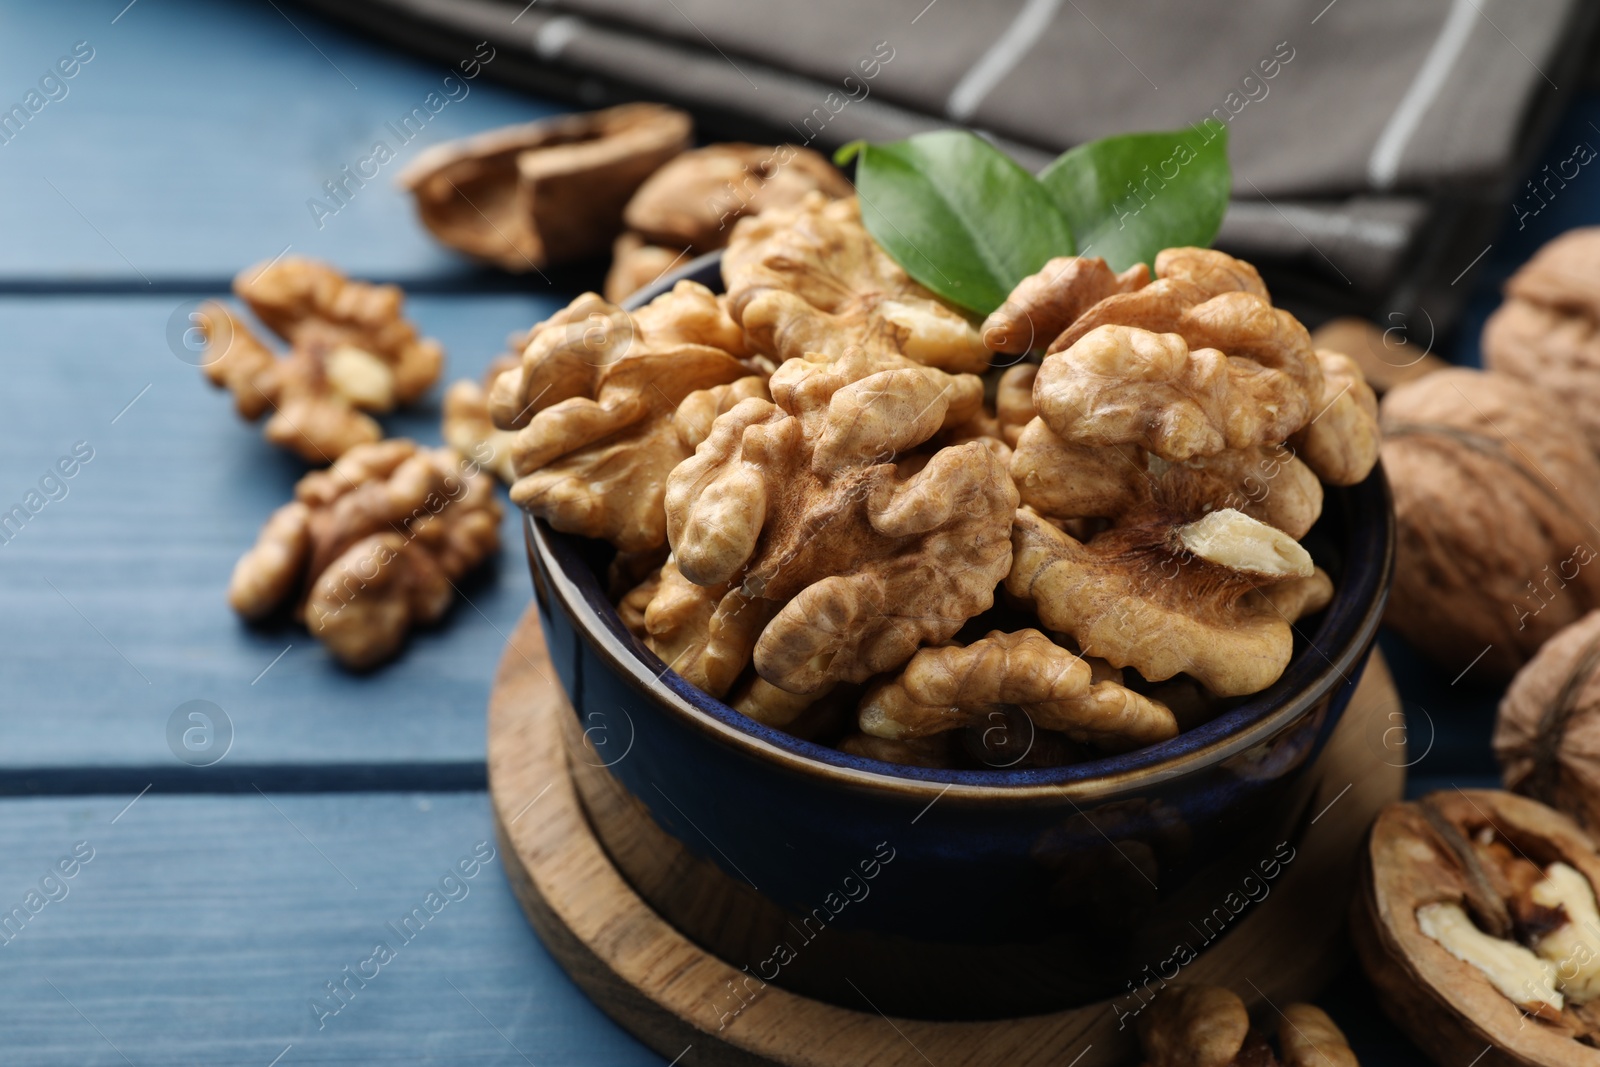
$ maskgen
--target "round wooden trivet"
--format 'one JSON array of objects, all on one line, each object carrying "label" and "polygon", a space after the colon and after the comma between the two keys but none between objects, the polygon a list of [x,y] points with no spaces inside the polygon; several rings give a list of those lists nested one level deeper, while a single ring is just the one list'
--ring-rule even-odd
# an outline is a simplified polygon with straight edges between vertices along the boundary
[{"label": "round wooden trivet", "polygon": [[[579,986],[611,1017],[660,1054],[680,1065],[822,1067],[1036,1067],[1098,1067],[1126,1062],[1134,1052],[1131,1024],[1121,1030],[1111,1001],[1046,1015],[994,1021],[942,1022],[888,1018],[815,1001],[769,985],[721,1030],[730,985],[742,972],[693,944],[643,902],[618,873],[590,829],[568,773],[561,719],[572,714],[550,666],[535,610],[530,606],[502,657],[489,704],[488,743],[489,782],[504,865],[518,899],[547,948]],[[1321,781],[1310,811],[1316,815],[1268,896],[1188,967],[1177,980],[1227,985],[1255,1010],[1313,997],[1346,956],[1345,918],[1359,843],[1379,807],[1401,796],[1404,774],[1400,757],[1383,752],[1384,733],[1401,726],[1400,704],[1384,662],[1376,651],[1350,706],[1319,760]],[[1125,1011],[1138,1003],[1126,996],[1115,1002]]]}]

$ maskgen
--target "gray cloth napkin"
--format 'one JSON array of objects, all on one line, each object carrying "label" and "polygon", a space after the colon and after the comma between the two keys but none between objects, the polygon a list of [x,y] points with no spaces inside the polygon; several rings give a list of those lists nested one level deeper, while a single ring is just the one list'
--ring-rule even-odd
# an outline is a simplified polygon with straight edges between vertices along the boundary
[{"label": "gray cloth napkin", "polygon": [[455,58],[467,43],[487,39],[501,51],[489,73],[593,107],[635,97],[662,100],[694,111],[703,136],[792,141],[827,151],[855,138],[892,139],[951,125],[970,125],[1034,169],[1076,143],[1117,132],[1173,128],[1204,120],[1229,127],[1235,198],[1217,244],[1260,264],[1279,298],[1313,321],[1338,312],[1409,316],[1424,312],[1439,329],[1454,319],[1468,287],[1457,283],[1506,217],[1513,186],[1562,102],[1572,95],[1600,5],[1577,0],[1238,0],[1205,4],[1179,0],[581,0],[316,0],[314,6],[441,58]]}]

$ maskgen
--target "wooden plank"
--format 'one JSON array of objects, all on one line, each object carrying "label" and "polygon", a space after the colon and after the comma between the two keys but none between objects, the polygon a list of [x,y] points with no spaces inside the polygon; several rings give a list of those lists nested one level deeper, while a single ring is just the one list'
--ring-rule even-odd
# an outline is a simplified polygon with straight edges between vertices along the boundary
[{"label": "wooden plank", "polygon": [[[10,298],[0,298],[0,426],[0,512],[24,500],[50,468],[79,442],[94,455],[0,550],[5,611],[0,613],[0,684],[7,695],[0,721],[0,790],[139,788],[153,779],[170,788],[242,788],[257,776],[291,765],[343,769],[296,782],[298,787],[348,787],[353,765],[433,770],[397,783],[479,787],[483,781],[484,713],[494,662],[532,591],[515,510],[508,503],[498,566],[462,585],[469,603],[458,602],[442,626],[417,635],[400,660],[363,677],[340,669],[302,627],[246,627],[228,609],[223,594],[231,569],[270,512],[288,498],[304,464],[262,441],[259,427],[239,421],[228,398],[171,353],[164,334],[178,298]],[[478,376],[512,330],[528,328],[558,305],[540,297],[445,297],[416,298],[409,306],[423,329],[444,342],[450,362],[446,378]],[[214,701],[232,718],[236,739],[227,758],[204,773],[178,762],[167,745],[167,721],[179,704],[196,699]],[[437,444],[441,384],[419,410],[387,419],[390,431]],[[134,768],[128,777],[105,777],[110,768]]]},{"label": "wooden plank", "polygon": [[[271,796],[253,794],[218,798],[146,795],[125,810],[131,795],[0,802],[0,853],[6,856],[0,904],[27,909],[30,890],[38,911],[0,931],[0,1043],[6,1063],[84,1067],[193,1063],[293,1067],[309,1064],[464,1065],[577,1064],[631,1067],[665,1063],[610,1023],[567,979],[529,931],[496,857],[467,878],[455,867],[495,848],[488,803],[482,794],[362,794]],[[80,842],[74,876],[40,882]],[[369,977],[350,983],[343,1002],[331,998],[324,983],[344,983],[346,966]],[[381,941],[394,953],[389,962],[363,966]],[[421,908],[426,919],[396,933],[402,918]]]},{"label": "wooden plank", "polygon": [[[0,132],[0,286],[38,287],[44,278],[59,283],[161,284],[168,279],[225,279],[246,263],[271,258],[289,244],[297,252],[331,258],[355,272],[401,278],[482,275],[436,244],[415,220],[408,197],[393,186],[394,175],[427,144],[568,109],[493,84],[487,76],[445,84],[451,65],[418,60],[364,39],[289,4],[213,5],[191,0],[128,4],[123,0],[83,5],[31,5],[8,11],[0,46],[0,111],[20,103],[79,41],[88,58],[70,79],[48,81],[35,115]],[[329,200],[322,184],[368,157],[380,139],[397,154],[340,205]],[[416,107],[427,120],[407,144],[391,128]],[[338,211],[319,219],[307,206],[315,197]],[[427,102],[430,92],[445,103],[434,114]]]}]

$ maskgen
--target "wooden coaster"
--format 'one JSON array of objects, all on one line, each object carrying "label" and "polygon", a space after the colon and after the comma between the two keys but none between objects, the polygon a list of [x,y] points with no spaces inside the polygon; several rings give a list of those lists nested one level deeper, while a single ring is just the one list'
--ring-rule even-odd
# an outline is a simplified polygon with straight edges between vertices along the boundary
[{"label": "wooden coaster", "polygon": [[[561,721],[572,714],[548,660],[536,612],[530,605],[501,660],[488,708],[488,777],[505,870],[536,932],[570,976],[605,1012],[651,1048],[682,1065],[821,1067],[926,1067],[931,1053],[942,1067],[1006,1064],[1010,1067],[1110,1067],[1135,1055],[1132,1024],[1120,1029],[1110,1001],[1040,1016],[994,1021],[945,1022],[897,1019],[846,1009],[767,986],[723,1029],[718,1030],[727,991],[741,972],[692,943],[638,897],[614,867],[588,825],[569,774]],[[1255,1011],[1265,999],[1276,1005],[1312,998],[1346,957],[1345,919],[1359,845],[1377,809],[1401,796],[1405,773],[1393,753],[1385,763],[1376,741],[1401,722],[1400,703],[1380,654],[1375,652],[1357,692],[1312,773],[1322,776],[1310,810],[1315,816],[1269,896],[1181,973],[1180,982],[1228,985]]]}]

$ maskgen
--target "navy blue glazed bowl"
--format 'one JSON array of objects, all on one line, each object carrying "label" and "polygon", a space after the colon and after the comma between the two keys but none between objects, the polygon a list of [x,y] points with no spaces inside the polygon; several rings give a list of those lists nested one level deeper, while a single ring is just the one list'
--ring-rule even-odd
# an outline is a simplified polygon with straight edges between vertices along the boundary
[{"label": "navy blue glazed bowl", "polygon": [[[1317,782],[1308,770],[1355,689],[1379,625],[1393,564],[1393,520],[1381,468],[1358,487],[1328,489],[1323,516],[1305,541],[1338,587],[1329,608],[1298,626],[1297,652],[1279,682],[1202,726],[1144,750],[1069,766],[1027,770],[932,770],[894,765],[837,751],[756,723],[680,679],[626,630],[604,592],[607,546],[559,533],[531,518],[525,528],[541,618],[552,659],[576,714],[566,725],[570,764],[589,819],[613,861],[642,897],[679,930],[748,974],[719,1007],[727,1021],[767,982],[834,1003],[906,1016],[945,1019],[1001,1017],[1054,1010],[1123,993],[1183,942],[1200,952],[1239,918],[1223,902],[1240,900],[1247,875],[1269,881],[1292,859]],[[636,307],[684,276],[721,290],[715,254],[631,299]]]}]

